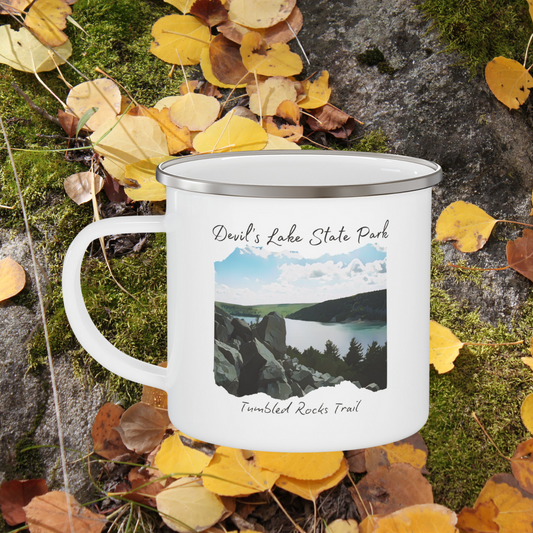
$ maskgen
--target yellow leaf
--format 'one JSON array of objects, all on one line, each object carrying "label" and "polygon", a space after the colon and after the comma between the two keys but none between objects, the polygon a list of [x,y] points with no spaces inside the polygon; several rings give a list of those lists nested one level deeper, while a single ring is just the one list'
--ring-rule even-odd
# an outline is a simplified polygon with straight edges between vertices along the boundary
[{"label": "yellow leaf", "polygon": [[189,533],[193,531],[203,531],[217,523],[227,511],[219,496],[207,490],[197,478],[182,478],[171,484],[156,496],[157,508],[164,522],[172,529],[181,533]]},{"label": "yellow leaf", "polygon": [[135,201],[161,201],[166,199],[166,187],[156,180],[156,170],[158,165],[163,162],[174,158],[170,156],[159,157],[151,158],[127,165],[125,168],[125,175],[128,186],[125,187],[125,191],[129,198]]},{"label": "yellow leaf", "polygon": [[164,0],[165,2],[170,4],[177,8],[178,9],[184,14],[189,13],[191,7],[195,0]]},{"label": "yellow leaf", "polygon": [[410,506],[383,517],[376,517],[374,529],[368,530],[374,533],[412,533],[417,532],[426,533],[459,533],[455,526],[457,522],[457,515],[452,511],[438,504],[421,504]]},{"label": "yellow leaf", "polygon": [[8,256],[7,258],[0,260],[0,303],[18,294],[24,287],[26,283],[26,275],[24,269],[15,261]]},{"label": "yellow leaf", "polygon": [[190,92],[182,96],[177,97],[175,101],[170,108],[170,120],[175,124],[181,127],[186,127],[191,131],[203,131],[212,124],[217,119],[220,109],[220,105],[215,97]]},{"label": "yellow leaf", "polygon": [[68,39],[67,35],[60,30],[66,28],[66,18],[73,13],[70,7],[64,0],[36,0],[31,6],[24,22],[27,27],[33,32],[42,43],[52,47],[56,47],[65,43]]},{"label": "yellow leaf", "polygon": [[169,155],[166,135],[162,131],[157,122],[148,117],[134,117],[127,114],[105,122],[97,128],[90,138],[96,152],[103,157],[103,164],[106,170],[118,181],[123,184],[127,184],[126,179],[126,165],[154,157],[160,157]]},{"label": "yellow leaf", "polygon": [[453,363],[459,354],[459,352],[464,345],[449,329],[432,320],[430,321],[430,362],[440,374],[448,372],[454,367]]},{"label": "yellow leaf", "polygon": [[257,150],[263,149],[268,140],[266,131],[260,125],[249,119],[239,116],[237,116],[230,112],[194,138],[193,145],[196,151],[202,153],[225,152]]},{"label": "yellow leaf", "polygon": [[174,434],[165,440],[155,458],[155,464],[158,469],[165,474],[177,478],[201,473],[212,459],[212,457],[196,449],[184,445],[181,440],[178,434]]},{"label": "yellow leaf", "polygon": [[250,28],[266,28],[274,25],[288,18],[296,4],[296,0],[232,0],[229,7],[229,19],[234,22]]},{"label": "yellow leaf", "polygon": [[[56,68],[53,60],[49,53],[49,49],[36,38],[31,33],[27,28],[21,27],[18,31],[12,30],[9,25],[0,26],[0,62],[20,71],[33,73],[53,70]],[[65,63],[65,59],[69,58],[72,53],[72,46],[69,39],[63,44],[53,49],[58,53],[53,55],[57,64],[61,65]]]},{"label": "yellow leaf", "polygon": [[525,427],[527,428],[530,433],[533,433],[533,394],[529,394],[525,399],[521,407],[521,417]]},{"label": "yellow leaf", "polygon": [[357,521],[353,519],[337,519],[327,525],[326,529],[326,533],[359,533],[359,526]]},{"label": "yellow leaf", "polygon": [[384,445],[365,449],[365,466],[367,471],[370,472],[381,466],[386,466],[398,463],[405,463],[410,465],[424,473],[427,473],[425,467],[427,459],[428,450],[423,439],[419,433],[417,433],[405,439]]},{"label": "yellow leaf", "polygon": [[263,50],[264,43],[260,34],[256,32],[249,32],[243,36],[241,47],[241,54],[243,62],[250,73],[255,71],[258,75],[273,76],[292,76],[300,73],[303,67],[301,58],[296,54],[292,52],[287,44],[281,43],[275,43],[271,45],[270,49]]},{"label": "yellow leaf", "polygon": [[494,226],[498,221],[481,209],[473,204],[462,201],[458,201],[451,204],[442,212],[437,221],[436,228],[436,239],[443,242],[452,241],[455,248],[462,252],[468,253],[480,250],[488,240]]},{"label": "yellow leaf", "polygon": [[489,87],[498,100],[511,109],[517,109],[526,101],[533,86],[533,78],[522,64],[514,60],[499,56],[487,64],[485,71],[486,80]]},{"label": "yellow leaf", "polygon": [[533,19],[533,0],[527,0],[527,1],[529,5],[529,12],[532,19]]},{"label": "yellow leaf", "polygon": [[88,129],[92,131],[96,130],[100,125],[108,120],[115,118],[120,112],[122,99],[119,87],[112,81],[108,79],[97,79],[88,82],[84,82],[72,88],[68,94],[66,102],[71,112],[80,118],[90,109],[94,107],[99,108],[89,119],[85,124]]},{"label": "yellow leaf", "polygon": [[267,134],[268,136],[268,141],[263,150],[301,150],[301,147],[297,144],[279,136],[271,134]]},{"label": "yellow leaf", "polygon": [[301,108],[308,109],[315,109],[321,107],[326,104],[329,100],[331,92],[331,88],[328,87],[329,75],[328,71],[322,71],[321,75],[317,80],[312,82],[308,80],[302,82],[303,89],[306,96],[297,103]]},{"label": "yellow leaf", "polygon": [[104,185],[104,181],[102,177],[91,172],[82,172],[71,175],[64,180],[64,189],[68,196],[76,203],[80,205],[89,201],[92,199],[93,183],[95,194],[101,191]]},{"label": "yellow leaf", "polygon": [[31,0],[4,0],[0,5],[0,15],[8,14],[12,14],[16,15],[22,12],[31,4]]},{"label": "yellow leaf", "polygon": [[367,517],[363,519],[359,525],[359,533],[372,533],[377,524],[377,519],[378,517],[372,515],[368,515]]},{"label": "yellow leaf", "polygon": [[281,474],[290,477],[302,480],[320,480],[325,478],[331,476],[338,471],[344,457],[342,452],[297,453],[285,453],[275,452],[253,451],[254,455],[259,465],[264,468]]},{"label": "yellow leaf", "polygon": [[152,29],[152,35],[154,38],[149,51],[165,62],[173,64],[194,65],[200,63],[201,51],[209,46],[210,36],[210,32],[209,27],[197,18],[191,15],[168,15],[157,20]]},{"label": "yellow leaf", "polygon": [[165,97],[160,100],[154,105],[154,109],[161,110],[165,108],[170,108],[177,98],[179,98],[179,94],[175,96],[171,96]]},{"label": "yellow leaf", "polygon": [[274,76],[257,85],[248,83],[247,92],[250,98],[249,103],[250,110],[257,115],[267,116],[271,116],[275,115],[279,105],[285,101],[290,101],[295,102],[297,94],[294,86],[294,82],[282,76]]},{"label": "yellow leaf", "polygon": [[274,484],[280,475],[258,467],[253,460],[246,459],[242,450],[220,446],[217,449],[210,464],[203,471],[204,475],[203,480],[204,486],[210,491],[222,496],[243,496],[271,489]]},{"label": "yellow leaf", "polygon": [[533,357],[522,357],[521,359],[523,363],[530,367],[533,371]]},{"label": "yellow leaf", "polygon": [[[275,484],[285,490],[311,501],[316,501],[320,493],[339,484],[348,473],[348,463],[343,457],[341,463],[336,472],[330,476],[317,480],[303,480],[281,475]],[[338,533],[342,533],[340,529]]]}]

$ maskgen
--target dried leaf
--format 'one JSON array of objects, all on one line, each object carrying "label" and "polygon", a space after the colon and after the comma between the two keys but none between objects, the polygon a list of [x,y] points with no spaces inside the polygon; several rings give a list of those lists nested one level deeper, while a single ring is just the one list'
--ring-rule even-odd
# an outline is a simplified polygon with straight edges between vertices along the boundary
[{"label": "dried leaf", "polygon": [[26,515],[23,507],[29,504],[34,497],[46,494],[49,491],[45,479],[32,479],[28,480],[15,480],[3,482],[0,486],[0,510],[5,521],[8,525],[13,526],[22,523],[26,521]]},{"label": "dried leaf", "polygon": [[196,16],[203,20],[210,28],[225,21],[228,20],[228,12],[224,7],[220,0],[195,0],[190,10],[191,14]]},{"label": "dried leaf", "polygon": [[462,533],[499,533],[500,530],[498,524],[493,520],[498,516],[499,510],[491,499],[474,507],[473,509],[465,507],[461,511],[458,516],[457,526]]},{"label": "dried leaf", "polygon": [[[240,51],[240,47],[235,43],[227,38],[223,35],[217,35],[212,41],[209,47],[209,63],[211,71],[214,77],[227,87],[242,87],[254,80],[253,75],[249,73],[243,63]],[[207,66],[202,57],[202,69]]]},{"label": "dried leaf", "polygon": [[173,64],[194,65],[200,63],[201,51],[209,45],[210,35],[210,30],[208,26],[194,16],[186,15],[168,15],[157,20],[152,29],[152,35],[154,38],[149,51],[165,62]]},{"label": "dried leaf", "polygon": [[121,107],[122,99],[119,87],[112,81],[108,79],[98,79],[81,83],[71,89],[66,101],[68,108],[80,119],[91,108],[96,107],[97,111],[87,120],[85,126],[91,131],[96,130],[100,125],[109,120],[113,119],[120,113]]},{"label": "dried leaf", "polygon": [[248,0],[232,0],[230,4],[229,13],[230,20],[247,27],[252,28],[267,28],[287,19],[296,5],[296,0],[255,0],[253,3]]},{"label": "dried leaf", "polygon": [[0,15],[8,14],[12,14],[17,15],[24,11],[30,4],[32,0],[2,0],[0,7]]},{"label": "dried leaf", "polygon": [[268,141],[263,150],[301,150],[301,147],[297,144],[286,139],[282,137],[270,134],[266,134],[268,135]]},{"label": "dried leaf", "polygon": [[244,64],[248,71],[267,76],[284,76],[288,77],[298,74],[302,71],[303,65],[300,56],[292,52],[287,44],[281,43],[274,43],[267,48],[264,43],[260,34],[256,32],[248,32],[242,37],[241,52],[241,56]]},{"label": "dried leaf", "polygon": [[268,45],[276,43],[286,43],[293,39],[300,31],[303,25],[303,17],[301,12],[297,6],[295,6],[288,18],[270,27],[268,27],[261,31],[263,38]]},{"label": "dried leaf", "polygon": [[58,118],[62,127],[67,135],[72,138],[76,136],[77,128],[79,120],[75,115],[66,112],[59,108],[58,113]]},{"label": "dried leaf", "polygon": [[165,2],[170,4],[177,8],[178,9],[184,14],[189,13],[191,7],[195,0],[164,0]]},{"label": "dried leaf", "polygon": [[[146,403],[155,407],[159,409],[168,409],[168,396],[166,391],[152,387],[144,385],[141,400],[141,402]],[[164,366],[166,369],[166,363],[165,361]],[[163,366],[162,362],[159,366]]]},{"label": "dried leaf", "polygon": [[68,4],[63,0],[37,0],[32,3],[24,22],[25,26],[31,30],[43,44],[53,47],[57,47],[65,43],[68,39],[67,35],[60,30],[65,29],[67,16],[72,15],[72,10]]},{"label": "dried leaf", "polygon": [[519,444],[511,460],[511,468],[513,473],[521,488],[533,495],[533,439],[530,439],[520,444]]},{"label": "dried leaf", "polygon": [[155,466],[162,472],[167,475],[171,475],[176,478],[192,475],[200,474],[211,461],[213,457],[200,450],[184,445],[178,434],[174,434],[165,440],[155,458]]},{"label": "dried leaf", "polygon": [[166,419],[159,413],[155,407],[142,403],[136,403],[129,408],[121,417],[120,423],[116,429],[127,448],[134,451],[139,454],[147,453],[153,450],[161,441],[165,433],[167,425]]},{"label": "dried leaf", "polygon": [[273,117],[265,117],[263,120],[263,126],[268,134],[276,136],[282,137],[288,141],[296,143],[302,138],[303,134],[303,126],[301,125],[284,124],[279,127]]},{"label": "dried leaf", "polygon": [[365,449],[358,449],[356,450],[346,451],[345,456],[348,462],[350,472],[358,473],[362,473],[366,472],[365,455]]},{"label": "dried leaf", "polygon": [[[57,491],[53,491],[44,495],[33,498],[31,502],[24,508],[31,533],[70,533],[71,531],[87,533],[100,533],[107,524],[107,520],[104,516],[94,513],[84,506],[80,505],[72,495]],[[69,515],[72,521],[72,528],[71,530]],[[70,506],[71,512],[67,511]]]},{"label": "dried leaf", "polygon": [[522,362],[528,366],[532,371],[533,369],[533,357],[521,357]]},{"label": "dried leaf", "polygon": [[24,287],[26,283],[26,275],[23,267],[10,257],[0,260],[0,303],[18,294]]},{"label": "dried leaf", "polygon": [[156,497],[164,488],[163,484],[166,480],[157,481],[163,476],[160,472],[152,468],[136,467],[130,470],[127,477],[131,487],[129,494],[122,496],[129,500],[135,501],[142,504],[156,508]]},{"label": "dried leaf", "polygon": [[[228,39],[240,45],[242,43],[242,39],[243,35],[253,30],[229,20],[217,26],[217,30],[222,34]],[[262,34],[263,34],[264,30],[255,30]]]},{"label": "dried leaf", "polygon": [[[178,95],[174,96],[165,97],[157,102],[154,106],[154,109],[156,109],[160,111],[165,108],[171,109],[170,108],[172,105],[179,97]],[[188,92],[190,91],[185,91]]]},{"label": "dried leaf", "polygon": [[290,477],[303,480],[319,480],[330,476],[337,472],[343,460],[344,456],[342,452],[297,453],[287,453],[273,452],[255,451],[253,452],[257,462],[261,467],[281,474]]},{"label": "dried leaf", "polygon": [[82,172],[71,175],[64,180],[64,189],[68,196],[76,203],[80,205],[91,200],[92,198],[92,188],[94,183],[95,194],[101,191],[104,185],[104,179],[100,176],[91,172]]},{"label": "dried leaf", "polygon": [[457,521],[457,517],[455,513],[447,508],[437,504],[423,504],[421,505],[413,505],[384,517],[376,517],[374,528],[364,532],[381,533],[411,533],[415,532],[448,533],[459,533],[455,526]]},{"label": "dried leaf", "polygon": [[349,115],[329,103],[321,107],[311,110],[311,117],[308,117],[307,124],[314,131],[320,131],[327,132],[338,138],[345,138],[349,137],[355,128],[355,119]]},{"label": "dried leaf", "polygon": [[303,480],[281,475],[275,484],[285,490],[311,501],[316,501],[319,495],[324,491],[336,486],[345,478],[348,473],[348,462],[343,458],[337,471],[332,475],[319,480]]},{"label": "dried leaf", "polygon": [[440,374],[448,372],[454,367],[454,362],[464,344],[447,328],[432,320],[430,321],[430,362]]},{"label": "dried leaf", "polygon": [[191,131],[203,131],[211,125],[217,119],[220,108],[219,102],[213,97],[190,92],[182,96],[179,96],[170,108],[170,120],[180,127],[186,127]]},{"label": "dried leaf", "polygon": [[158,165],[163,162],[174,158],[170,156],[165,156],[146,159],[126,166],[126,180],[129,185],[124,189],[129,198],[135,201],[162,201],[166,199],[166,187],[156,180],[156,170]]},{"label": "dried leaf", "polygon": [[493,519],[498,524],[500,533],[533,533],[533,496],[521,488],[515,478],[510,474],[497,474],[488,480],[478,497],[475,507],[482,503],[492,500],[498,509],[498,515]]},{"label": "dried leaf", "polygon": [[532,281],[533,281],[533,230],[528,229],[524,229],[521,237],[513,241],[508,241],[507,246],[507,260],[510,267]]},{"label": "dried leaf", "polygon": [[428,449],[421,435],[417,433],[407,438],[385,445],[369,448],[364,451],[365,465],[366,471],[370,472],[379,467],[391,465],[397,463],[405,463],[409,464],[423,473],[428,473],[425,467],[428,453]]},{"label": "dried leaf", "polygon": [[372,514],[387,515],[408,506],[423,504],[433,504],[433,498],[432,487],[420,471],[409,464],[397,463],[388,466],[381,466],[368,473],[357,485],[357,491],[351,490],[352,496],[361,518],[365,518],[368,510],[372,509]]},{"label": "dried leaf", "polygon": [[[32,73],[54,70],[57,67],[49,53],[49,49],[44,45],[35,37],[31,33],[27,28],[21,27],[18,31],[12,30],[9,25],[0,26],[0,62],[20,71]],[[72,55],[72,46],[69,39],[63,44],[53,49],[57,52],[54,58],[57,65],[61,65]]]},{"label": "dried leaf", "polygon": [[249,106],[251,111],[257,115],[264,116],[270,116],[275,115],[280,104],[285,101],[296,102],[296,90],[292,81],[282,76],[272,76],[257,86],[254,84],[248,84],[247,88],[247,92],[250,97]]},{"label": "dried leaf", "polygon": [[192,530],[203,531],[217,523],[226,513],[226,509],[220,497],[207,490],[197,478],[183,478],[174,482],[156,496],[157,508],[164,522],[173,530],[183,533],[188,533]]},{"label": "dried leaf", "polygon": [[533,86],[533,78],[522,64],[514,60],[499,56],[494,59],[486,65],[485,73],[486,81],[496,98],[510,109],[517,109],[526,101]]},{"label": "dried leaf", "polygon": [[357,521],[353,519],[346,519],[348,520],[341,519],[337,519],[327,525],[327,533],[359,533],[359,525]]},{"label": "dried leaf", "polygon": [[283,100],[279,105],[277,109],[275,114],[279,117],[294,125],[299,124],[301,114],[300,109],[297,104],[293,101],[289,100]]},{"label": "dried leaf", "polygon": [[124,412],[124,409],[118,405],[111,403],[106,403],[100,409],[95,418],[92,429],[92,435],[95,453],[107,459],[112,460],[125,457],[129,458],[133,456],[123,443],[119,434],[115,428],[120,424],[120,418]]},{"label": "dried leaf", "polygon": [[225,152],[255,150],[259,150],[263,149],[267,142],[267,134],[263,128],[258,124],[246,118],[236,116],[230,112],[221,119],[217,121],[203,132],[198,134],[193,141],[193,145],[196,151],[202,153]]},{"label": "dried leaf", "polygon": [[525,427],[527,428],[530,433],[533,433],[533,394],[529,394],[525,399],[521,407],[521,417]]},{"label": "dried leaf", "polygon": [[303,88],[306,96],[298,102],[299,106],[305,109],[315,109],[323,106],[328,103],[331,93],[331,88],[328,87],[329,78],[329,74],[327,71],[323,71],[317,80],[312,82],[308,80],[302,81]]},{"label": "dried leaf", "polygon": [[212,460],[204,470],[203,484],[208,490],[221,496],[244,496],[271,489],[279,475],[258,466],[253,459],[246,459],[242,450],[220,446],[216,450]]}]

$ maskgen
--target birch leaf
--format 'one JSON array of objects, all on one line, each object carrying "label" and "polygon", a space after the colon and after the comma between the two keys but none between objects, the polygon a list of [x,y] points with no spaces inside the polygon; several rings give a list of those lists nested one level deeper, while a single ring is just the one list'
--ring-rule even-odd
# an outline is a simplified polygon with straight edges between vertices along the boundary
[{"label": "birch leaf", "polygon": [[533,78],[522,64],[514,60],[499,56],[488,63],[485,70],[485,77],[489,87],[498,100],[511,109],[517,109],[526,101],[533,86]]},{"label": "birch leaf", "polygon": [[527,428],[530,433],[533,433],[533,394],[529,394],[525,399],[521,407],[521,417],[525,427]]},{"label": "birch leaf", "polygon": [[92,189],[94,183],[94,188],[95,194],[101,191],[104,185],[104,180],[102,177],[91,172],[82,172],[71,175],[64,180],[64,188],[66,193],[73,201],[79,205],[92,200]]},{"label": "birch leaf", "polygon": [[164,474],[171,475],[175,478],[198,474],[200,474],[213,458],[199,450],[184,445],[177,433],[168,438],[162,443],[160,451],[156,454],[155,461],[156,467]]},{"label": "birch leaf", "polygon": [[31,0],[3,0],[0,6],[0,15],[8,14],[12,14],[16,15],[19,14],[25,10],[31,2]]},{"label": "birch leaf", "polygon": [[297,94],[293,82],[285,77],[281,76],[274,76],[257,85],[248,83],[247,92],[250,98],[249,105],[251,111],[257,115],[266,116],[272,116],[276,114],[278,107],[282,102],[287,101],[295,102]]},{"label": "birch leaf", "polygon": [[448,372],[454,367],[453,363],[459,354],[459,352],[464,345],[449,329],[432,320],[430,323],[430,362],[440,374]]},{"label": "birch leaf", "polygon": [[170,108],[170,120],[180,127],[186,127],[191,131],[203,131],[212,124],[217,119],[220,109],[220,105],[215,97],[190,92],[182,96],[177,97],[175,101]]},{"label": "birch leaf", "polygon": [[156,170],[158,165],[163,162],[174,158],[170,156],[157,157],[146,159],[132,164],[126,165],[126,180],[129,185],[125,187],[125,191],[129,198],[135,201],[161,201],[166,199],[166,187],[156,180]]},{"label": "birch leaf", "polygon": [[68,4],[63,0],[37,0],[32,3],[24,22],[27,27],[34,32],[37,37],[42,43],[52,47],[57,47],[65,43],[68,39],[67,35],[60,30],[65,29],[67,16],[72,15],[72,10]]},{"label": "birch leaf", "polygon": [[230,4],[229,13],[230,20],[247,27],[252,28],[265,28],[270,27],[288,18],[296,4],[296,0],[255,0],[252,2],[249,0],[232,0]]},{"label": "birch leaf", "polygon": [[17,295],[24,287],[26,283],[26,275],[23,267],[10,257],[8,257],[0,260],[0,302],[2,302]]},{"label": "birch leaf", "polygon": [[322,106],[328,103],[331,93],[331,88],[328,87],[329,73],[326,71],[322,71],[320,77],[315,81],[306,80],[302,82],[303,88],[306,95],[303,99],[298,102],[299,106],[305,109],[314,109]]},{"label": "birch leaf", "polygon": [[510,267],[532,281],[533,281],[533,230],[528,229],[524,229],[521,237],[516,239],[513,241],[508,241],[506,249],[508,263]]},{"label": "birch leaf", "polygon": [[45,479],[30,479],[28,480],[13,480],[3,482],[0,486],[0,510],[5,521],[8,525],[13,526],[22,523],[26,521],[26,516],[23,508],[30,503],[33,498],[48,493],[48,488]]}]

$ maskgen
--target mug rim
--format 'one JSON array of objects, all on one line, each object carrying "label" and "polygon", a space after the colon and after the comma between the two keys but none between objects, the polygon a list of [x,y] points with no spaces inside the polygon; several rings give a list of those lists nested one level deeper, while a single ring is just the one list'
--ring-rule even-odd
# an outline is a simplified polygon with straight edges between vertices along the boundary
[{"label": "mug rim", "polygon": [[[215,195],[268,198],[332,198],[357,197],[403,193],[432,187],[442,181],[442,168],[437,163],[414,157],[383,153],[319,150],[263,150],[259,151],[242,151],[177,157],[159,164],[156,173],[156,180],[168,187],[191,192]],[[304,185],[291,185],[244,183],[213,181],[188,177],[169,172],[169,167],[186,163],[211,159],[234,159],[273,155],[283,157],[294,156],[298,157],[331,155],[361,159],[379,159],[413,164],[428,168],[429,172],[423,175],[386,181],[345,184]]]}]

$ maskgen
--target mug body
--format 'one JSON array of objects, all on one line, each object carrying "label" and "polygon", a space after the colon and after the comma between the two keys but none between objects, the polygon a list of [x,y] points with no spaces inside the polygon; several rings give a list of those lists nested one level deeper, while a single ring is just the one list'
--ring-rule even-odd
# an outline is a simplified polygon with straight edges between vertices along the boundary
[{"label": "mug body", "polygon": [[[270,451],[309,452],[363,448],[400,440],[416,432],[427,419],[429,404],[429,315],[431,186],[441,179],[439,166],[402,157],[361,154],[341,158],[327,153],[303,157],[299,154],[259,155],[236,153],[166,162],[158,172],[158,179],[167,185],[168,311],[169,346],[167,388],[170,419],[182,432],[202,440],[232,447]],[[260,189],[249,188],[250,183],[263,185]]]}]

